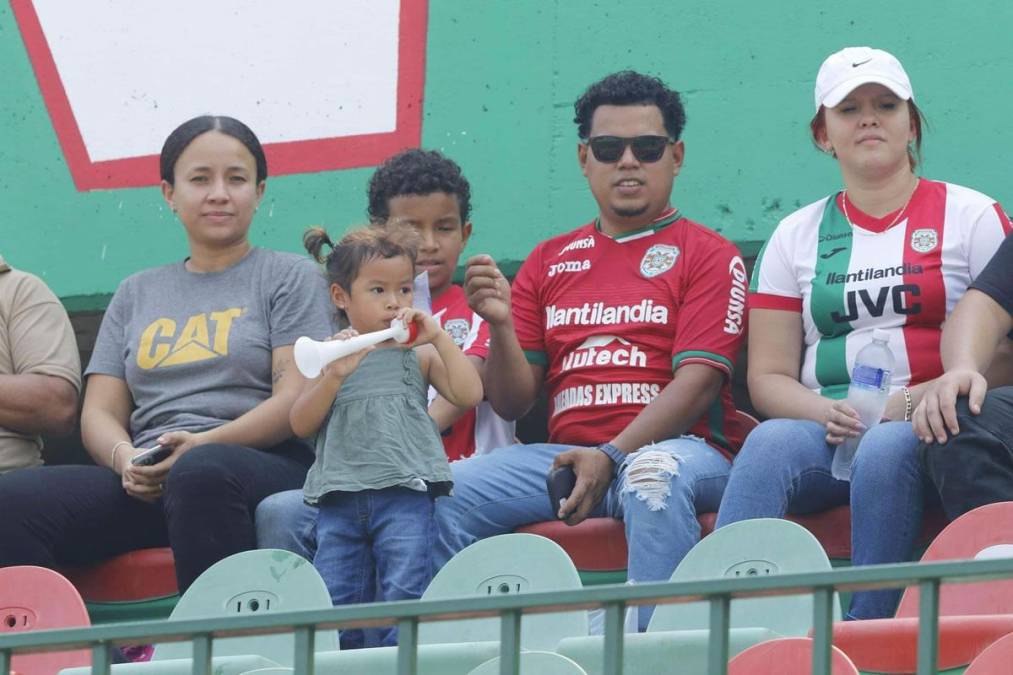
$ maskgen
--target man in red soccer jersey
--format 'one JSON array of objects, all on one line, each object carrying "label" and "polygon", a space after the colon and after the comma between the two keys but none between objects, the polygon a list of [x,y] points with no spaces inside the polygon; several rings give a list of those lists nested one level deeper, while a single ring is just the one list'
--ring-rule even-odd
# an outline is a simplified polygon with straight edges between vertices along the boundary
[{"label": "man in red soccer jersey", "polygon": [[[559,516],[572,526],[593,515],[623,519],[629,548],[628,575],[632,582],[667,580],[682,557],[700,539],[696,512],[717,510],[734,454],[743,440],[729,389],[732,370],[744,331],[746,276],[737,248],[719,235],[685,217],[669,204],[673,182],[683,163],[684,146],[680,136],[686,117],[678,94],[657,79],[626,70],[594,83],[575,103],[579,164],[598,206],[598,216],[583,227],[540,243],[524,262],[511,288],[491,257],[480,255],[468,260],[465,286],[470,306],[488,322],[491,338],[485,377],[488,400],[501,416],[514,420],[528,411],[543,385],[549,398],[549,443],[510,446],[453,464],[455,496],[437,501],[439,530],[438,563],[475,540]],[[556,511],[546,496],[545,477],[551,467],[572,466],[578,478],[572,494]],[[645,630],[652,608],[641,608],[638,625]]]}]

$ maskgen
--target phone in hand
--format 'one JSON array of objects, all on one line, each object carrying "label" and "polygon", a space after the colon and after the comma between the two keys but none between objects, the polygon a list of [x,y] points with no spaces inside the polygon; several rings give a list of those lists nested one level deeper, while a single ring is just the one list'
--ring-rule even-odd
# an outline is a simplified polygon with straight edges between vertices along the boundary
[{"label": "phone in hand", "polygon": [[131,464],[135,466],[150,466],[161,462],[172,454],[172,449],[160,445],[156,445],[151,448],[147,449],[131,458]]},{"label": "phone in hand", "polygon": [[549,473],[546,479],[546,484],[552,511],[558,519],[558,513],[560,508],[573,491],[576,481],[576,476],[572,466],[564,465],[553,470]]}]

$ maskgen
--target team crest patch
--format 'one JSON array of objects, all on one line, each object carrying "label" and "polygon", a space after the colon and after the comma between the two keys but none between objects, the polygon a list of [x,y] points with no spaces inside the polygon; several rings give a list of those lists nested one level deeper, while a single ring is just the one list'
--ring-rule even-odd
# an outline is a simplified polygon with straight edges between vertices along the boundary
[{"label": "team crest patch", "polygon": [[938,244],[938,236],[934,229],[918,229],[913,232],[911,236],[911,248],[915,251],[921,253],[927,253],[935,249]]},{"label": "team crest patch", "polygon": [[448,334],[459,348],[462,348],[470,331],[470,325],[468,321],[463,319],[453,319],[446,322],[442,327]]},{"label": "team crest patch", "polygon": [[650,247],[646,252],[640,264],[640,273],[647,278],[651,278],[659,275],[671,269],[674,265],[680,253],[680,249],[676,246],[657,244]]}]

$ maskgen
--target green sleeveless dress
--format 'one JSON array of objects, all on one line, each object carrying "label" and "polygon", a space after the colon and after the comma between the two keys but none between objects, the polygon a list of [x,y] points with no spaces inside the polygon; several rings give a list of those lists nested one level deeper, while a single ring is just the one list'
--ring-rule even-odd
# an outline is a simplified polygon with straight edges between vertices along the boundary
[{"label": "green sleeveless dress", "polygon": [[447,458],[435,422],[427,413],[427,385],[423,379],[414,349],[398,347],[373,349],[343,383],[330,410],[314,440],[316,458],[308,473],[304,488],[304,497],[308,503],[315,504],[326,494],[336,491],[351,492],[400,486],[429,490],[434,495],[449,494],[452,479]]}]

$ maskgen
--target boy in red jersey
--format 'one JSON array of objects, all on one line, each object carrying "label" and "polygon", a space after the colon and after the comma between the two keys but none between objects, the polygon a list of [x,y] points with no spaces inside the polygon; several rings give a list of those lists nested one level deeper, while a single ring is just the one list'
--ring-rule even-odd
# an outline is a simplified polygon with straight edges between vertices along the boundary
[{"label": "boy in red jersey", "polygon": [[[455,162],[435,150],[410,149],[389,158],[373,175],[369,184],[369,216],[372,221],[396,220],[414,226],[422,238],[416,270],[428,272],[433,314],[482,375],[489,342],[488,324],[469,308],[463,289],[452,281],[459,257],[471,235],[470,208],[470,185]],[[429,411],[441,432],[446,453],[451,461],[513,443],[514,424],[497,416],[486,402],[474,409],[459,409],[433,393]]]},{"label": "boy in red jersey", "polygon": [[[550,443],[512,446],[453,464],[455,496],[436,503],[440,537],[436,558],[439,563],[477,539],[510,531],[521,525],[561,517],[571,526],[590,516],[606,515],[624,520],[629,548],[628,575],[632,582],[667,580],[682,557],[700,539],[696,513],[718,508],[733,456],[743,439],[730,394],[731,373],[744,331],[745,269],[735,246],[714,232],[691,221],[670,205],[671,189],[685,154],[680,136],[685,118],[679,95],[657,79],[626,70],[594,83],[575,104],[579,163],[598,205],[598,217],[584,226],[539,244],[521,267],[512,289],[490,256],[476,256],[468,261],[465,286],[470,305],[489,323],[491,339],[486,366],[487,397],[495,410],[509,420],[524,415],[544,385],[550,402]],[[546,497],[545,476],[551,467],[572,465],[578,480],[570,496],[555,513]],[[640,610],[639,627],[644,631],[652,610]]]},{"label": "boy in red jersey", "polygon": [[[470,185],[455,162],[436,151],[409,149],[389,158],[372,175],[368,188],[368,215],[373,223],[394,219],[415,226],[422,238],[417,264],[418,271],[427,271],[433,314],[482,375],[489,342],[488,324],[468,307],[463,289],[451,281],[459,258],[471,234],[470,209]],[[514,437],[514,424],[499,417],[485,401],[473,409],[456,408],[432,390],[429,412],[440,429],[445,450],[451,461],[511,444]],[[315,551],[316,508],[304,503],[302,490],[292,490],[273,495],[262,501],[255,512],[258,547],[288,549],[312,561]]]}]

